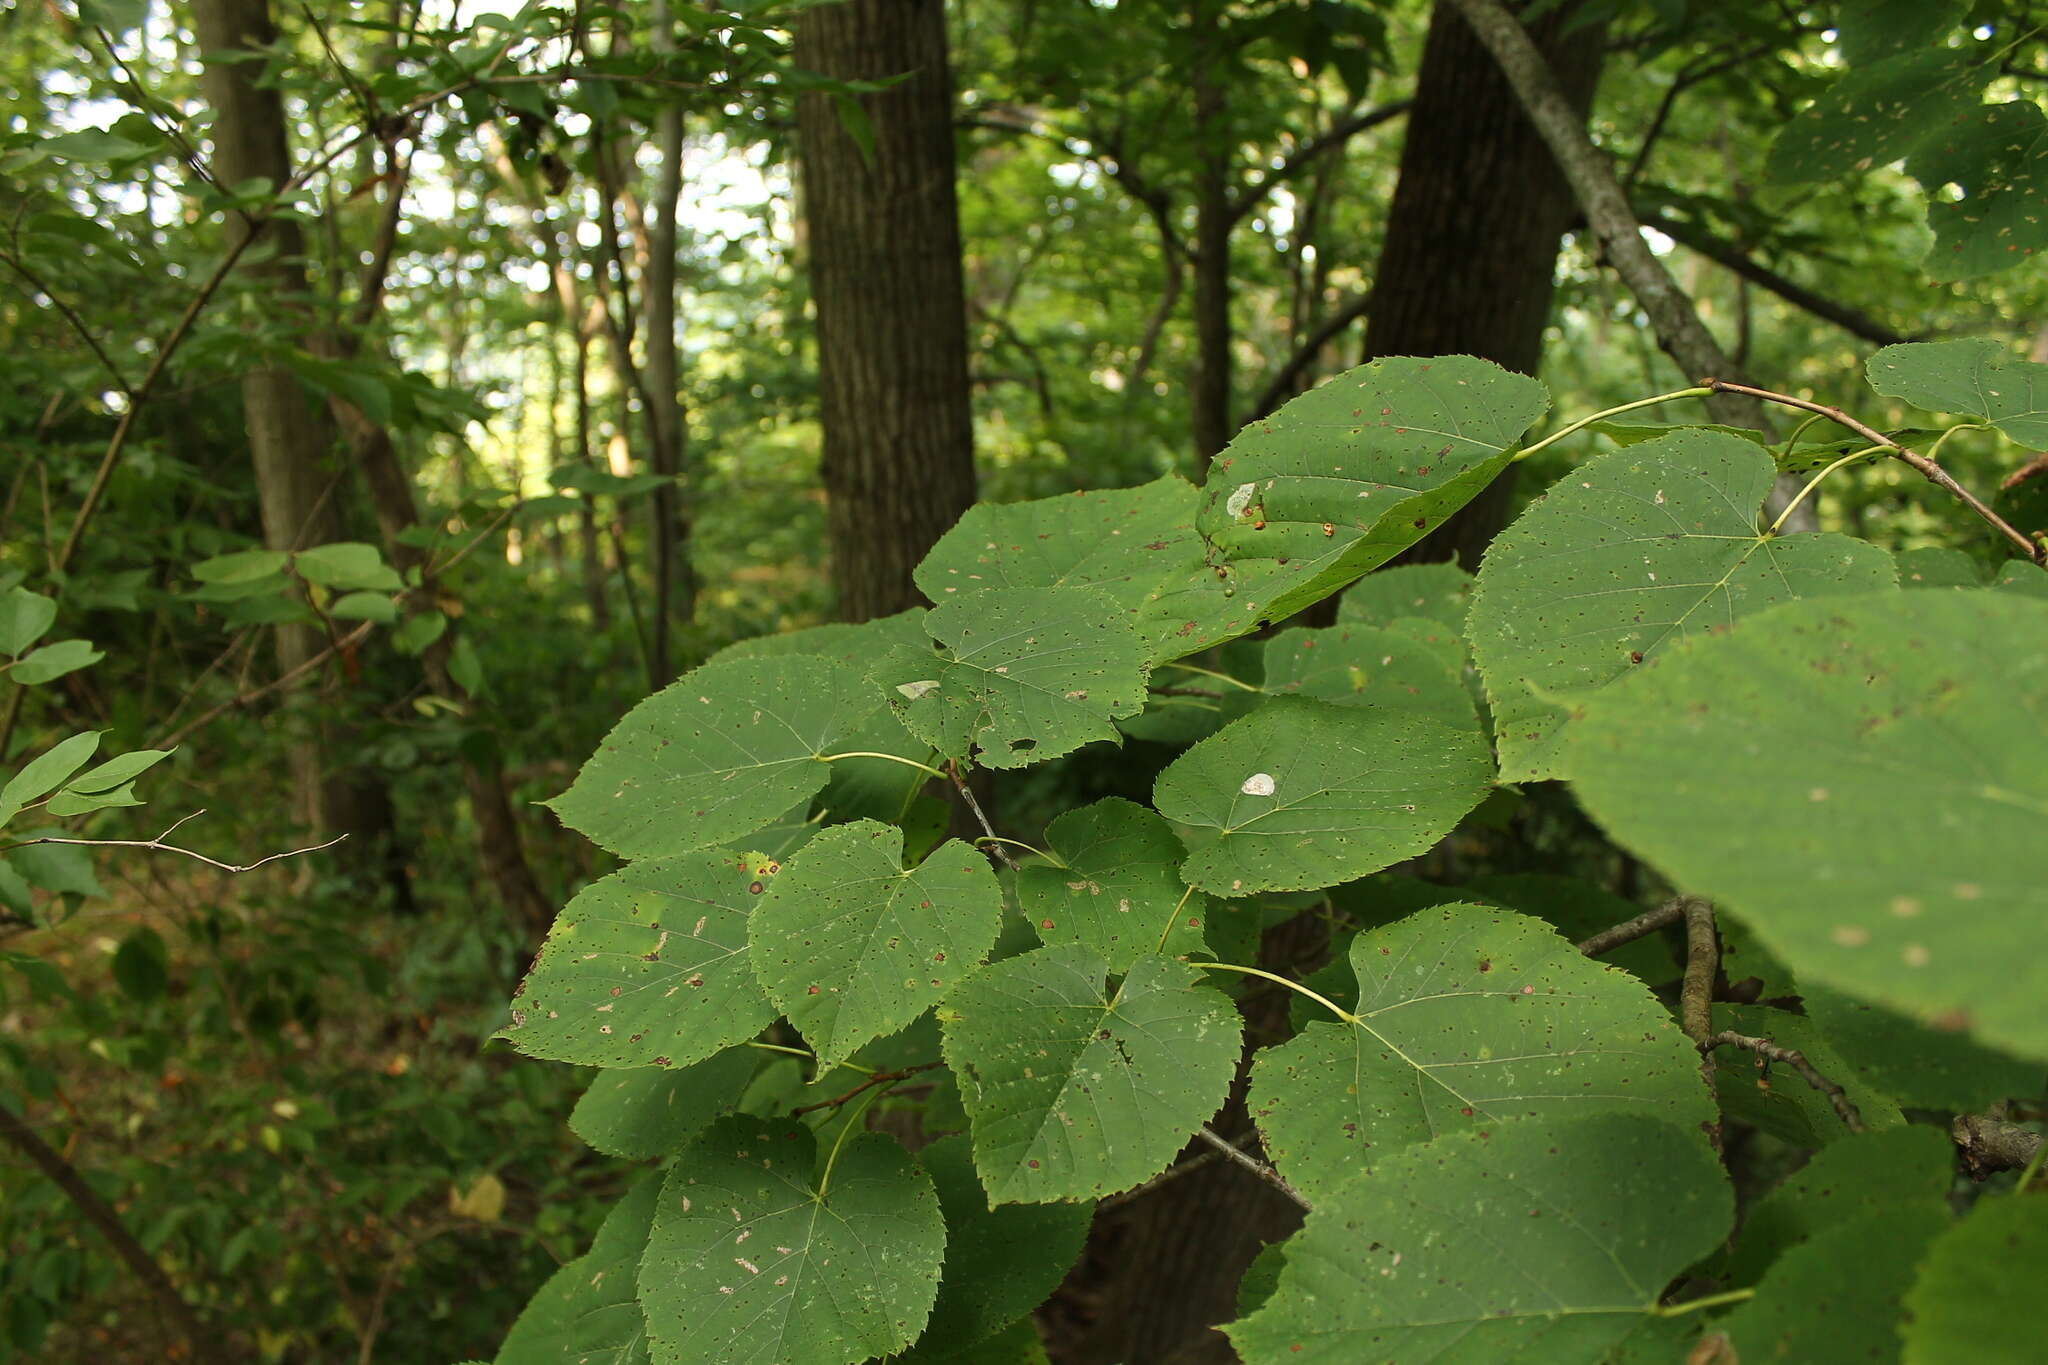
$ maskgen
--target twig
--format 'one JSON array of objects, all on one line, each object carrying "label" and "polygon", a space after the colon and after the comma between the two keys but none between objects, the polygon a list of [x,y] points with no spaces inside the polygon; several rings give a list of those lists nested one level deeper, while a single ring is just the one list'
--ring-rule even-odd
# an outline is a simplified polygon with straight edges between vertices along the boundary
[{"label": "twig", "polygon": [[1133,1201],[1174,1180],[1223,1159],[1220,1151],[1210,1150],[1170,1167],[1155,1177],[1131,1189],[1098,1201],[1097,1211],[1102,1212]]},{"label": "twig", "polygon": [[2048,566],[2048,545],[2039,544],[2017,530],[1963,486],[1933,459],[1915,452],[1836,407],[1761,388],[1707,377],[1700,380],[1702,385],[1718,392],[1741,394],[1824,416],[1882,448],[1961,500],[1971,510],[2020,549],[2034,563]]},{"label": "twig", "polygon": [[1676,923],[1685,917],[1687,898],[1677,897],[1656,908],[1587,938],[1576,945],[1579,952],[1590,957],[1596,957]]},{"label": "twig", "polygon": [[222,862],[194,851],[163,842],[179,827],[205,813],[201,809],[182,817],[161,834],[150,840],[87,839],[51,836],[42,836],[7,845],[3,851],[44,844],[129,848],[176,853],[229,873],[245,873],[277,860],[324,850],[344,841],[348,836],[344,834],[322,844],[270,854],[250,864],[241,865]]},{"label": "twig", "polygon": [[22,1151],[104,1237],[114,1251],[144,1285],[167,1319],[184,1339],[193,1359],[208,1363],[224,1361],[218,1334],[205,1328],[196,1313],[159,1262],[146,1250],[111,1207],[71,1163],[47,1144],[23,1118],[5,1105],[0,1103],[0,1136]]},{"label": "twig", "polygon": [[2048,1141],[2042,1132],[1986,1115],[1960,1115],[1952,1122],[1951,1135],[1961,1153],[1966,1172],[1979,1181],[2000,1170],[2025,1168],[2032,1163]]},{"label": "twig", "polygon": [[1681,897],[1678,902],[1686,927],[1687,948],[1686,963],[1681,986],[1681,1025],[1687,1036],[1703,1047],[1712,1033],[1711,1006],[1714,981],[1719,968],[1719,945],[1711,903],[1694,897]]},{"label": "twig", "polygon": [[994,831],[992,825],[969,786],[960,773],[956,762],[950,759],[945,763],[945,771],[991,842],[989,847],[1010,870],[1016,871],[1018,866]]},{"label": "twig", "polygon": [[243,692],[215,706],[155,743],[152,747],[174,748],[187,737],[227,711],[253,702],[290,685],[306,674],[318,668],[334,656],[358,644],[372,632],[375,623],[365,622],[338,641],[269,682]]},{"label": "twig", "polygon": [[1840,1085],[1830,1080],[1808,1061],[1801,1052],[1775,1043],[1768,1039],[1725,1030],[1707,1036],[1701,1043],[1702,1056],[1708,1056],[1715,1047],[1732,1046],[1750,1051],[1758,1055],[1760,1068],[1769,1062],[1779,1062],[1792,1068],[1815,1090],[1825,1095],[1847,1129],[1852,1133],[1865,1132],[1865,1125],[1857,1108]]},{"label": "twig", "polygon": [[913,1075],[940,1068],[943,1062],[930,1062],[892,1071],[875,1073],[848,1091],[830,1099],[792,1109],[789,1116],[794,1117],[821,1110],[838,1108],[878,1085],[892,1085]]},{"label": "twig", "polygon": [[42,294],[106,369],[117,391],[127,397],[132,391],[123,373],[87,326],[83,318],[46,282],[27,267],[18,256],[6,252],[0,257],[32,290]]},{"label": "twig", "polygon": [[1837,326],[1854,336],[1880,346],[1902,343],[1913,339],[1890,328],[1860,310],[1825,297],[1801,285],[1751,258],[1736,246],[1719,239],[1700,226],[1662,214],[1648,213],[1642,219],[1644,225],[1665,235],[1741,279],[1748,280],[1807,313]]},{"label": "twig", "polygon": [[1152,686],[1147,689],[1150,695],[1173,697],[1197,697],[1221,700],[1224,695],[1220,690],[1203,688],[1167,686]]},{"label": "twig", "polygon": [[1196,1136],[1209,1145],[1225,1158],[1253,1173],[1256,1177],[1270,1185],[1303,1210],[1312,1212],[1312,1205],[1270,1165],[1248,1154],[1204,1125],[1196,1131]]}]

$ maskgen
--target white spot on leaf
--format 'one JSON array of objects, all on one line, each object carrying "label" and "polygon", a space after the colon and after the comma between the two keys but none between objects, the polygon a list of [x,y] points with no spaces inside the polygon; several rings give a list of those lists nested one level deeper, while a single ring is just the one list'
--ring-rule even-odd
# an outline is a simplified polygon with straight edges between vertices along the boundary
[{"label": "white spot on leaf", "polygon": [[1240,790],[1243,794],[1255,796],[1269,797],[1274,794],[1276,787],[1275,780],[1272,775],[1262,772],[1255,772],[1242,782]]}]

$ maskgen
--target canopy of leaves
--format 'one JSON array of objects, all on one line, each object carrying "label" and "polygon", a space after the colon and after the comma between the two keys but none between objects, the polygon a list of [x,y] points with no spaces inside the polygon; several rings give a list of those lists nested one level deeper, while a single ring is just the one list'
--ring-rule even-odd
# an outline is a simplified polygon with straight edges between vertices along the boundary
[{"label": "canopy of leaves", "polygon": [[720,1120],[669,1169],[637,1279],[656,1365],[720,1365],[753,1360],[845,1365],[900,1350],[919,1336],[936,1297],[946,1231],[931,1180],[895,1140],[874,1133],[843,1138],[817,1175],[813,1133],[800,1123],[736,1116]]},{"label": "canopy of leaves", "polygon": [[1732,1218],[1732,1198],[1724,1175],[1702,1135],[1642,1116],[1602,1115],[1569,1122],[1519,1122],[1454,1133],[1390,1154],[1324,1197],[1289,1244],[1277,1289],[1264,1307],[1226,1330],[1248,1365],[1351,1365],[1364,1360],[1461,1360],[1526,1363],[1597,1360],[1651,1320],[1648,1313],[1673,1277],[1720,1242]]},{"label": "canopy of leaves", "polygon": [[1197,983],[1194,969],[1158,955],[1139,958],[1114,988],[1105,962],[1080,945],[1042,948],[995,964],[972,977],[941,1006],[946,1059],[958,1077],[972,1126],[975,1163],[992,1203],[1093,1198],[1132,1187],[1162,1170],[1195,1130],[1221,1107],[1235,1068],[1241,1031],[1236,1011],[1223,994]]},{"label": "canopy of leaves", "polygon": [[1187,828],[1182,876],[1192,885],[1222,896],[1326,887],[1362,876],[1428,849],[1483,797],[1491,782],[1491,764],[1483,737],[1474,729],[1455,729],[1411,712],[1279,696],[1181,755],[1158,777],[1153,796],[1159,813]]},{"label": "canopy of leaves", "polygon": [[2048,845],[2037,834],[2048,805],[2048,657],[2036,645],[2048,635],[2048,605],[2010,593],[1960,589],[1790,604],[1724,635],[1683,640],[1663,663],[1603,695],[1583,723],[1571,757],[1583,802],[1609,830],[1684,886],[1724,900],[1799,974],[1950,1027],[1966,1026],[1988,1043],[2035,1059],[2048,1058],[2048,963],[2011,952],[2012,943],[2048,931]]},{"label": "canopy of leaves", "polygon": [[1473,651],[1492,703],[1504,780],[1568,777],[1560,733],[1589,695],[1647,662],[1678,639],[1719,628],[1785,600],[1876,590],[1896,582],[1891,558],[1868,544],[1833,533],[1774,536],[1759,531],[1759,509],[1776,476],[1772,460],[1753,443],[1716,433],[1685,431],[1593,458],[1549,492],[1492,543],[1482,568],[1469,622]]},{"label": "canopy of leaves", "polygon": [[1390,926],[1361,933],[1351,944],[1350,961],[1359,985],[1356,1009],[1342,1022],[1314,1021],[1293,1040],[1259,1054],[1249,1102],[1276,1165],[1314,1203],[1385,1154],[1455,1129],[1484,1128],[1529,1117],[1557,1119],[1613,1109],[1639,1111],[1689,1128],[1712,1121],[1695,1053],[1660,1002],[1633,976],[1588,959],[1547,925],[1509,910],[1457,904],[1423,910]]}]

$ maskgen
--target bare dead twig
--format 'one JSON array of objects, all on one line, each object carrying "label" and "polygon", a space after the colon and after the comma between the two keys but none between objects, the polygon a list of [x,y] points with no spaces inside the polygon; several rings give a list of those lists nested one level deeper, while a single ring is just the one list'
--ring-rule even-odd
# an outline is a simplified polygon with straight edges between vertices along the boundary
[{"label": "bare dead twig", "polygon": [[1708,1056],[1715,1047],[1732,1046],[1750,1051],[1758,1056],[1760,1068],[1772,1061],[1791,1067],[1814,1089],[1827,1097],[1832,1107],[1850,1132],[1860,1133],[1866,1130],[1860,1112],[1841,1086],[1825,1076],[1797,1050],[1785,1047],[1765,1038],[1725,1030],[1708,1035],[1701,1044],[1702,1056]]},{"label": "bare dead twig", "polygon": [[1951,1124],[1951,1135],[1963,1158],[1964,1169],[1972,1178],[1980,1181],[2001,1170],[2025,1168],[2033,1161],[2048,1139],[2042,1132],[1987,1115],[1960,1115]]},{"label": "bare dead twig", "polygon": [[169,735],[157,741],[152,747],[168,748],[175,747],[191,734],[205,726],[225,712],[251,703],[289,686],[321,666],[331,658],[365,640],[374,628],[374,623],[366,622],[328,647],[267,683],[251,688],[211,708]]},{"label": "bare dead twig", "polygon": [[1698,382],[1713,391],[1744,395],[1821,415],[1881,447],[1963,502],[1975,514],[2017,547],[2031,562],[2048,567],[2048,545],[2038,543],[2013,527],[1933,460],[1914,451],[1864,423],[1839,408],[1753,386],[1706,377]]},{"label": "bare dead twig", "polygon": [[80,846],[131,848],[172,853],[187,857],[217,869],[234,874],[249,872],[274,861],[324,850],[343,842],[348,836],[344,834],[322,844],[270,854],[246,865],[223,862],[191,850],[164,842],[180,827],[206,812],[199,810],[182,817],[160,835],[148,840],[91,839],[50,836],[37,837],[6,845],[7,850],[45,844]]},{"label": "bare dead twig", "polygon": [[1686,897],[1677,897],[1653,909],[1592,936],[1575,945],[1583,955],[1597,957],[1625,944],[1647,936],[1685,918]]},{"label": "bare dead twig", "polygon": [[1719,946],[1712,905],[1698,898],[1681,897],[1679,903],[1686,926],[1687,944],[1686,964],[1681,986],[1681,1025],[1687,1036],[1703,1047],[1712,1033],[1711,1006],[1714,982],[1719,968]]},{"label": "bare dead twig", "polygon": [[1171,1167],[1149,1180],[1131,1189],[1098,1201],[1097,1212],[1103,1212],[1131,1202],[1172,1181],[1223,1159],[1221,1151],[1211,1150],[1199,1154]]},{"label": "bare dead twig", "polygon": [[1248,1154],[1205,1125],[1197,1130],[1196,1135],[1226,1159],[1249,1171],[1261,1180],[1274,1188],[1304,1211],[1312,1211],[1312,1207],[1306,1199],[1270,1165]]}]

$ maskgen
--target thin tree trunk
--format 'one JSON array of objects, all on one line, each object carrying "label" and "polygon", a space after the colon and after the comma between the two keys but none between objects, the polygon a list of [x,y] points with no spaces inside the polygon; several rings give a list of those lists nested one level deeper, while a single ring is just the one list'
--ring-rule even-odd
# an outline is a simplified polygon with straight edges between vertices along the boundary
[{"label": "thin tree trunk", "polygon": [[1220,36],[1216,0],[1196,0],[1193,11],[1197,49],[1193,72],[1193,122],[1197,145],[1193,302],[1197,340],[1197,367],[1192,396],[1192,432],[1198,468],[1203,469],[1234,435],[1231,413],[1233,385],[1231,303],[1231,237],[1235,219],[1229,184],[1230,152],[1223,123],[1228,108],[1220,71]]},{"label": "thin tree trunk", "polygon": [[[669,102],[656,118],[656,132],[660,158],[650,207],[656,216],[649,235],[648,262],[642,279],[652,472],[669,480],[651,497],[651,556],[654,578],[651,655],[658,686],[673,679],[671,621],[689,622],[694,614],[694,587],[689,559],[689,525],[683,493],[676,480],[685,473],[686,427],[680,388],[675,316],[677,224],[683,157],[683,117],[680,103]],[[654,0],[652,11],[652,47],[660,55],[676,50],[669,0]]]},{"label": "thin tree trunk", "polygon": [[798,141],[817,328],[828,528],[842,619],[864,620],[919,604],[911,570],[974,498],[973,436],[945,16],[942,0],[851,0],[802,12],[796,23],[796,63],[839,80],[909,77],[881,92],[859,97],[872,137],[871,154],[849,133],[830,97],[806,93],[798,102]]},{"label": "thin tree trunk", "polygon": [[[297,377],[281,366],[266,366],[244,374],[241,386],[265,544],[284,551],[343,539],[341,472],[333,460],[334,431]],[[214,111],[212,171],[219,182],[235,186],[258,178],[281,188],[291,176],[286,120],[279,92],[263,80],[265,63],[254,58],[278,40],[265,0],[195,0],[194,26],[204,61],[201,84]],[[313,828],[382,837],[378,809],[389,803],[338,764],[337,737],[330,722],[315,716],[310,734],[292,745],[290,759],[298,816]],[[311,326],[303,234],[297,221],[279,217],[265,227],[267,255],[243,268],[245,276],[264,296],[267,309]],[[288,624],[276,629],[279,671],[289,672],[322,651],[328,642],[315,626]],[[226,226],[232,240],[251,230],[247,217],[231,211]]]},{"label": "thin tree trunk", "polygon": [[[1432,14],[1394,196],[1368,308],[1367,356],[1471,354],[1532,376],[1539,368],[1561,238],[1578,211],[1570,186],[1489,52],[1453,7],[1439,3]],[[1599,78],[1605,21],[1573,27],[1577,5],[1565,4],[1537,19],[1528,32],[1549,59],[1574,113],[1583,122]],[[1513,491],[1512,470],[1403,557],[1410,560],[1459,559],[1470,568],[1505,521]]]}]

